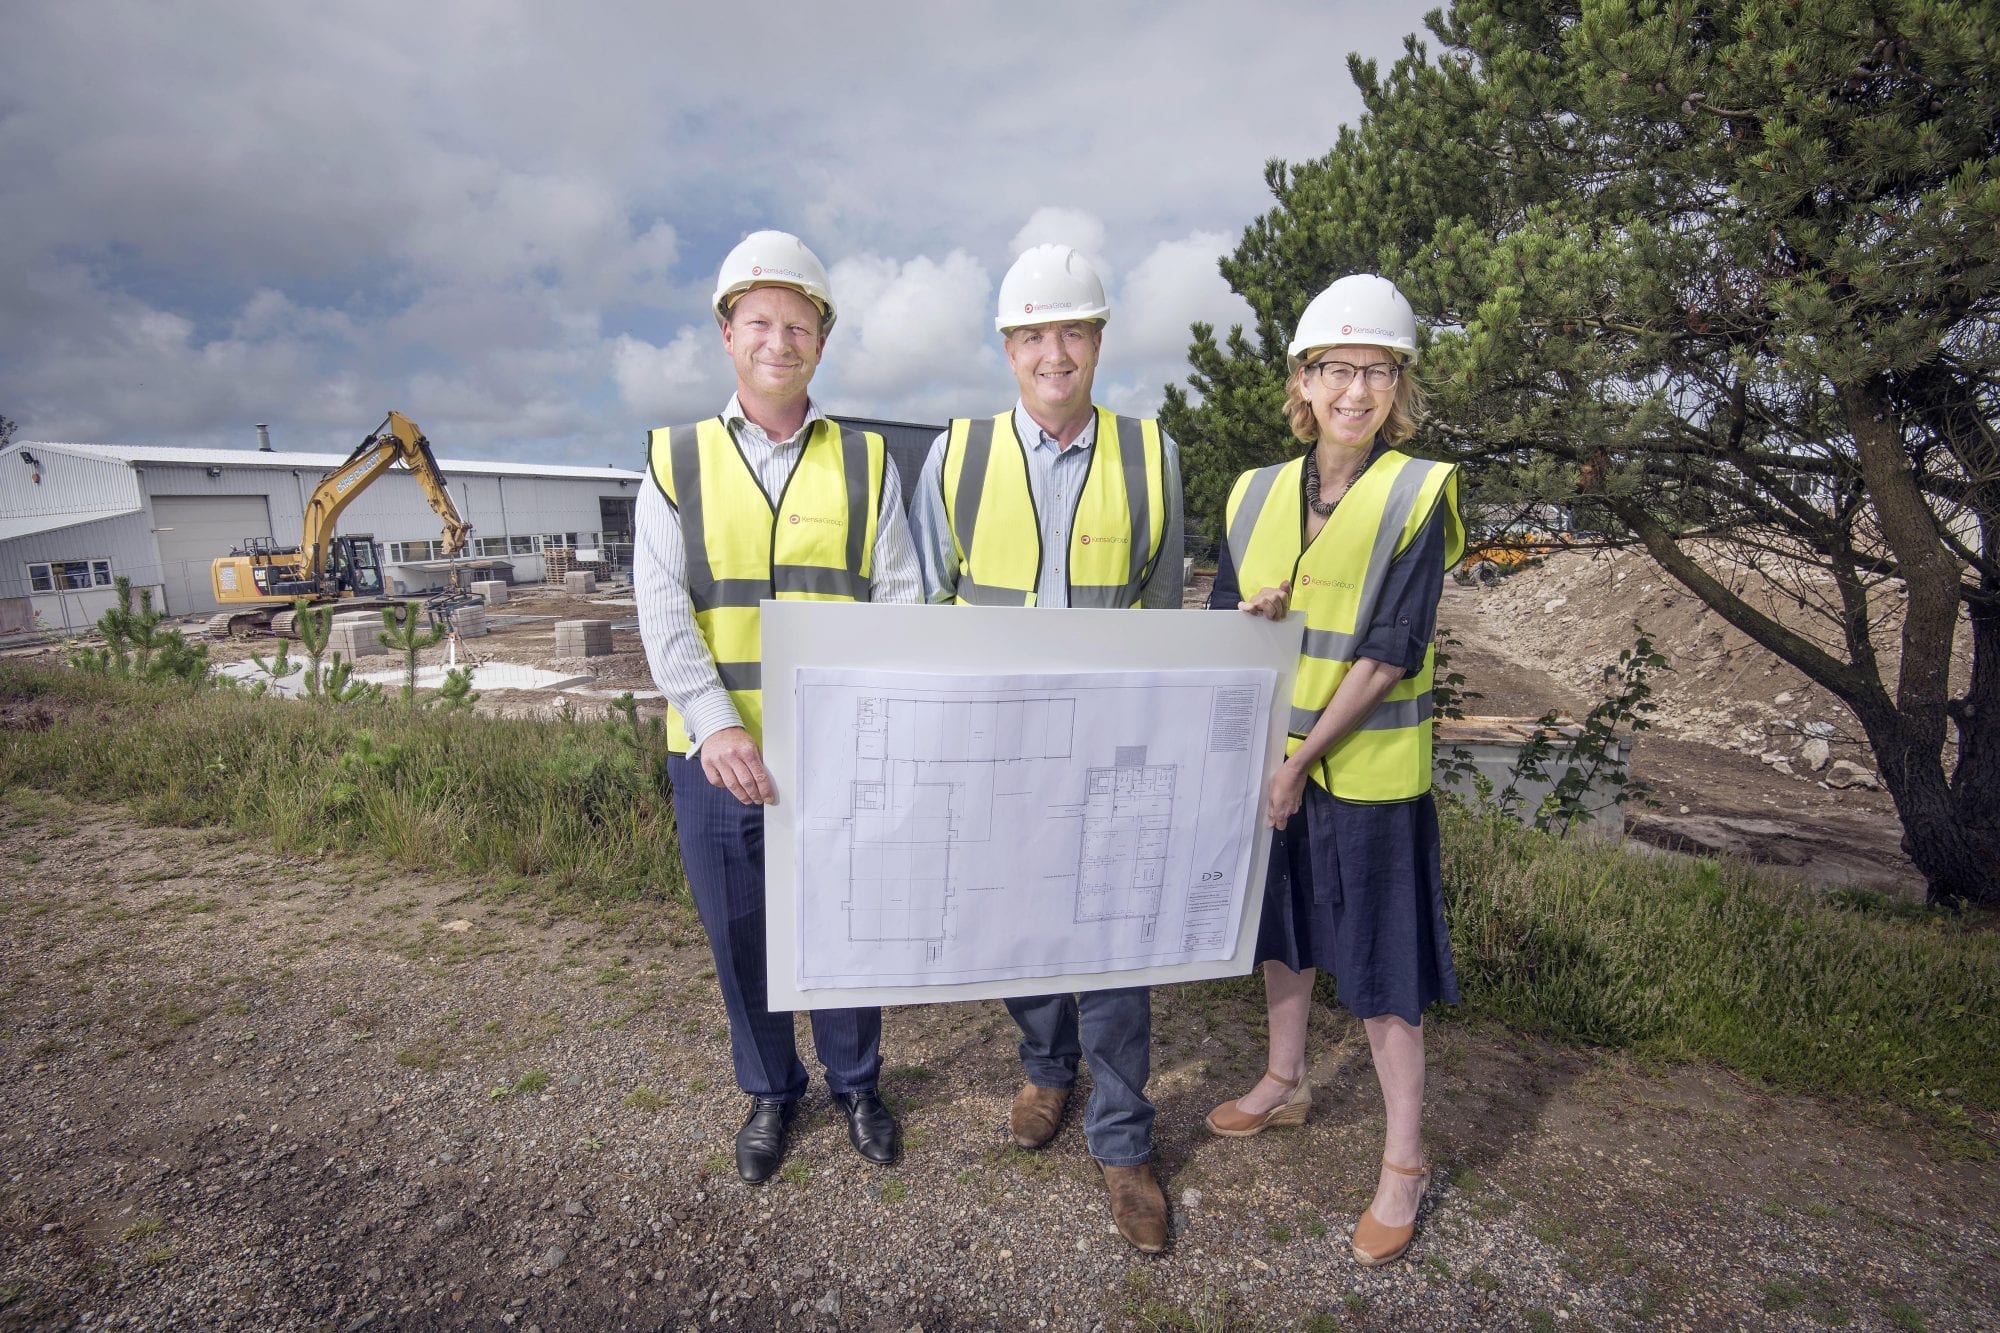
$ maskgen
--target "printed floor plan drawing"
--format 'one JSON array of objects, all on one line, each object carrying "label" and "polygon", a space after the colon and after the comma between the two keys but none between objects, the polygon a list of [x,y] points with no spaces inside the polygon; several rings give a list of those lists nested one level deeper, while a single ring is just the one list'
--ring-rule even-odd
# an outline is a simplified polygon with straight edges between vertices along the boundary
[{"label": "printed floor plan drawing", "polygon": [[1208,670],[949,679],[800,669],[799,691],[803,817],[798,845],[798,985],[803,989],[1105,972],[1111,986],[1116,972],[1166,962],[1227,957],[1234,951],[1249,845],[1241,813],[1258,796],[1270,672]]},{"label": "printed floor plan drawing", "polygon": [[1121,748],[1115,767],[1091,769],[1087,773],[1076,921],[1081,922],[1135,917],[1144,921],[1143,940],[1152,941],[1162,902],[1172,827],[1176,770],[1170,766],[1146,766],[1144,746]]}]

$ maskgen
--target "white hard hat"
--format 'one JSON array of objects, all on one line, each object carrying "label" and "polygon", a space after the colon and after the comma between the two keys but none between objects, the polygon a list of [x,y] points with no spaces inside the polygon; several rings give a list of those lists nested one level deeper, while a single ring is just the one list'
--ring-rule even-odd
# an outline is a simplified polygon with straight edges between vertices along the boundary
[{"label": "white hard hat", "polygon": [[1409,302],[1391,280],[1372,274],[1354,274],[1339,279],[1311,301],[1301,316],[1288,350],[1294,361],[1313,349],[1343,344],[1381,346],[1403,354],[1413,363],[1417,358],[1415,314]]},{"label": "white hard hat", "polygon": [[809,248],[795,236],[783,231],[764,230],[750,233],[727,254],[719,270],[713,304],[719,324],[726,323],[728,310],[738,296],[758,286],[783,286],[801,292],[823,312],[823,333],[832,327],[836,313],[825,268]]},{"label": "white hard hat", "polygon": [[996,329],[1001,332],[1028,325],[1077,320],[1106,321],[1108,308],[1101,280],[1083,256],[1073,248],[1057,244],[1039,244],[1028,249],[1014,262],[1000,283]]}]

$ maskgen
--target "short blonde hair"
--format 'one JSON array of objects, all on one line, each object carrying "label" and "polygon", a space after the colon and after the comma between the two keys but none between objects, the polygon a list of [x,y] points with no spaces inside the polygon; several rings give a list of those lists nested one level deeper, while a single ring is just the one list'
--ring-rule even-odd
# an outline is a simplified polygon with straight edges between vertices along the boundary
[{"label": "short blonde hair", "polygon": [[[1385,443],[1396,447],[1411,438],[1423,417],[1426,395],[1416,378],[1414,360],[1391,351],[1402,371],[1397,383],[1395,400],[1379,434]],[[1296,360],[1287,381],[1284,408],[1289,426],[1296,439],[1307,444],[1316,442],[1318,435],[1317,419],[1304,391],[1305,365],[1333,347],[1322,347],[1309,350]]]}]

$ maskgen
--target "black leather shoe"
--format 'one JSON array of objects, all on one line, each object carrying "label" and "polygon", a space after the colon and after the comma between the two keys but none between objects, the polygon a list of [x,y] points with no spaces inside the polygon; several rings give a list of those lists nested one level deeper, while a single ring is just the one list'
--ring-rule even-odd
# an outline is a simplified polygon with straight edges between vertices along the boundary
[{"label": "black leather shoe", "polygon": [[753,1097],[750,1112],[736,1136],[736,1166],[740,1176],[748,1183],[757,1184],[764,1182],[775,1172],[784,1155],[785,1130],[796,1114],[797,1102],[765,1097]]},{"label": "black leather shoe", "polygon": [[897,1160],[900,1148],[897,1122],[883,1103],[877,1091],[870,1090],[836,1094],[835,1100],[847,1117],[850,1141],[857,1152],[869,1161],[879,1164],[891,1164]]}]

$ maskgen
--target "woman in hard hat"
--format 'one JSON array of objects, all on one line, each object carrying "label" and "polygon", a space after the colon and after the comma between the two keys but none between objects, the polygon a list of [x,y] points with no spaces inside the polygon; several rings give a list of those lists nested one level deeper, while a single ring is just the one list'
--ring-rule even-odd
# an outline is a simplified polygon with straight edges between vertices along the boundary
[{"label": "woman in hard hat", "polygon": [[1267,1073],[1247,1094],[1214,1108],[1206,1122],[1217,1135],[1246,1138],[1272,1126],[1303,1124],[1310,1107],[1304,1040],[1316,968],[1332,969],[1339,997],[1364,1023],[1387,1113],[1387,1139],[1376,1195],[1353,1232],[1354,1258],[1369,1267],[1399,1258],[1406,1249],[1429,1172],[1422,1146],[1423,1012],[1433,1001],[1459,999],[1442,906],[1438,825],[1431,787],[1432,635],[1445,572],[1464,548],[1454,467],[1402,453],[1421,412],[1414,311],[1392,281],[1367,274],[1341,278],[1307,305],[1291,344],[1286,416],[1304,454],[1238,478],[1227,505],[1227,537],[1211,603],[1281,619],[1289,608],[1304,613],[1302,653],[1293,695],[1287,754],[1266,791],[1266,818],[1275,833],[1257,954],[1265,976],[1270,1045]]}]

